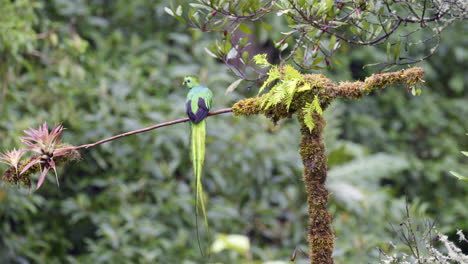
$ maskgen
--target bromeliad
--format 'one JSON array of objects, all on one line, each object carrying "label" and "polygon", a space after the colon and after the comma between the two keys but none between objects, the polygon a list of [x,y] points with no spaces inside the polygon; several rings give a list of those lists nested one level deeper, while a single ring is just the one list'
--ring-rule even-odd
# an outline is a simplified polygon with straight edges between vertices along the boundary
[{"label": "bromeliad", "polygon": [[191,124],[191,157],[193,165],[193,170],[195,178],[196,194],[196,211],[197,213],[200,207],[206,225],[204,226],[208,227],[208,223],[206,213],[206,209],[203,197],[203,190],[201,178],[202,176],[202,170],[204,162],[205,150],[206,124],[205,118],[207,117],[212,104],[213,95],[210,89],[204,86],[200,85],[198,78],[195,76],[186,76],[182,84],[190,89],[190,90],[187,96],[186,107],[186,112]]}]

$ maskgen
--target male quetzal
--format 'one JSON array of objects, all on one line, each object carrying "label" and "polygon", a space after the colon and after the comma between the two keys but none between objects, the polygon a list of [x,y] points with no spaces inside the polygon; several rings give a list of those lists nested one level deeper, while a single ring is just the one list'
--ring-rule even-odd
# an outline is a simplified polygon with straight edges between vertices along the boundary
[{"label": "male quetzal", "polygon": [[211,109],[213,95],[210,89],[199,84],[199,79],[195,76],[186,76],[184,79],[183,84],[190,89],[190,90],[187,96],[186,107],[186,112],[191,124],[191,157],[193,164],[193,169],[196,182],[196,211],[198,211],[198,206],[200,206],[202,211],[206,227],[208,227],[206,212],[203,196],[203,191],[201,179],[205,153],[206,122],[205,119],[208,115],[210,107]]}]

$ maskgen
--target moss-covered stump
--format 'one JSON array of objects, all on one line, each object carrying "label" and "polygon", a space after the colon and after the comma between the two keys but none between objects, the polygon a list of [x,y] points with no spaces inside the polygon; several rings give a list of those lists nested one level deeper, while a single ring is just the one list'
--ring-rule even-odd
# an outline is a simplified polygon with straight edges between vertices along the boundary
[{"label": "moss-covered stump", "polygon": [[269,76],[261,90],[265,89],[268,84],[272,86],[268,92],[258,97],[242,100],[231,106],[234,116],[248,116],[261,114],[276,122],[281,119],[289,118],[296,113],[301,126],[300,154],[304,165],[303,176],[307,194],[309,225],[307,236],[310,247],[310,264],[329,264],[333,263],[332,255],[334,246],[334,234],[332,228],[332,216],[327,210],[329,193],[325,186],[327,174],[327,158],[322,134],[325,124],[322,113],[336,97],[359,98],[375,90],[397,83],[404,83],[408,88],[423,81],[424,71],[417,67],[390,73],[376,74],[369,77],[363,82],[344,82],[337,84],[331,81],[322,74],[314,74],[302,75],[289,66],[279,67],[273,66],[268,75]]}]

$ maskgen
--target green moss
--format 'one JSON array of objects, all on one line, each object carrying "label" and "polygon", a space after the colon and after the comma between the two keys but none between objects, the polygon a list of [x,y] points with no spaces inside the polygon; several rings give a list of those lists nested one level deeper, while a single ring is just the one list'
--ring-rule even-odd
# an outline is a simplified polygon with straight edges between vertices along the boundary
[{"label": "green moss", "polygon": [[332,255],[334,246],[334,234],[332,230],[332,216],[326,209],[329,197],[329,193],[324,184],[325,184],[327,173],[327,158],[322,133],[326,123],[320,114],[316,113],[313,116],[315,127],[311,132],[304,121],[303,115],[299,114],[298,118],[301,125],[301,132],[302,136],[299,151],[304,165],[303,178],[306,189],[308,200],[309,224],[308,239],[310,247],[310,255],[311,263],[333,263]]},{"label": "green moss", "polygon": [[258,97],[256,98],[250,98],[238,101],[238,102],[234,104],[231,108],[234,116],[247,116],[256,115],[261,113],[260,102],[260,98]]},{"label": "green moss", "polygon": [[374,90],[378,89],[382,89],[388,86],[398,83],[402,83],[409,86],[424,82],[423,78],[425,73],[423,69],[419,67],[414,67],[408,69],[389,73],[375,74],[369,77],[363,82],[360,81],[356,82],[343,82],[339,84],[336,88],[336,96],[355,98],[359,98],[368,93]]}]

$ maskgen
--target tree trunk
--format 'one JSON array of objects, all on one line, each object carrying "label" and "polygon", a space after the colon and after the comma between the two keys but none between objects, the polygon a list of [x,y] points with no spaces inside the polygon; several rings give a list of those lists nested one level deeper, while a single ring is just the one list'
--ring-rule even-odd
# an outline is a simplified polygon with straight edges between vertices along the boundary
[{"label": "tree trunk", "polygon": [[302,137],[300,145],[300,153],[304,166],[303,179],[306,186],[309,218],[308,240],[310,247],[310,262],[313,264],[333,264],[332,256],[334,245],[334,233],[332,230],[332,215],[326,210],[329,192],[325,187],[325,183],[327,174],[327,159],[325,151],[325,147],[322,135],[325,121],[320,114],[314,114],[314,120],[315,126],[312,132],[305,126],[302,116],[304,115],[299,115],[299,120],[301,123],[301,131]]}]

